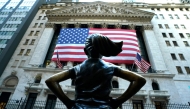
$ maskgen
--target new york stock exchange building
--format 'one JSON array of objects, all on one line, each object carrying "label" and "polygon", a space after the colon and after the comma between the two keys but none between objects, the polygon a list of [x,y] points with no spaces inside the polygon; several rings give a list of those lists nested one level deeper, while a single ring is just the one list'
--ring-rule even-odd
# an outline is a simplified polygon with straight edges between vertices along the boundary
[{"label": "new york stock exchange building", "polygon": [[[132,56],[131,60],[124,60],[122,62],[111,62],[125,69],[131,70],[145,77],[147,82],[141,90],[120,107],[120,109],[126,109],[130,108],[137,109],[169,109],[181,109],[182,106],[185,109],[189,109],[190,95],[190,44],[190,5],[186,4],[166,4],[124,3],[117,3],[95,2],[88,3],[76,2],[68,3],[60,2],[55,4],[47,4],[40,6],[38,11],[22,39],[19,44],[1,77],[0,86],[0,95],[6,99],[0,101],[0,105],[6,107],[6,109],[13,109],[11,106],[25,107],[25,109],[61,109],[66,108],[59,100],[47,87],[45,83],[45,80],[52,75],[64,70],[71,68],[76,65],[82,62],[76,59],[80,58],[80,54],[73,54],[69,59],[66,57],[62,59],[63,54],[61,50],[56,48],[57,43],[62,34],[66,34],[65,32],[61,33],[62,30],[71,29],[75,30],[80,29],[86,29],[90,31],[91,29],[104,30],[113,30],[133,31],[136,37],[136,44],[140,53],[142,58],[152,65],[144,74],[132,61],[134,61],[136,53],[132,52]],[[117,97],[121,95],[129,85],[129,82],[117,77],[114,77],[112,83],[113,88],[111,92],[110,96]],[[70,79],[60,83],[61,87],[68,97],[74,99],[75,95],[75,80]],[[58,56],[63,67],[61,69],[57,67],[56,62],[57,55]],[[68,42],[75,39],[67,37],[68,38]],[[53,57],[55,61],[51,61]],[[83,36],[76,36],[79,38]]]}]

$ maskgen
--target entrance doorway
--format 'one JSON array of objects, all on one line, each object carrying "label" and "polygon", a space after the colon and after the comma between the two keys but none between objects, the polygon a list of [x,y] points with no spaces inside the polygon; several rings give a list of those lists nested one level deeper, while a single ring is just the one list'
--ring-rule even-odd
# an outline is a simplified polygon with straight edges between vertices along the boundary
[{"label": "entrance doorway", "polygon": [[2,92],[0,96],[0,109],[4,109],[5,108],[11,94],[11,92]]}]

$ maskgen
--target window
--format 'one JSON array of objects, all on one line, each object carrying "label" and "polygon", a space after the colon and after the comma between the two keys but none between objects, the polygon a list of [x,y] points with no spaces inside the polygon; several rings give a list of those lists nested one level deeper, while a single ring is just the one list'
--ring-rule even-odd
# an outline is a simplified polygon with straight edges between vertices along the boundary
[{"label": "window", "polygon": [[12,66],[12,67],[16,67],[19,61],[20,60],[15,60]]},{"label": "window", "polygon": [[179,33],[179,34],[181,38],[185,38],[183,34],[181,33]]},{"label": "window", "polygon": [[174,15],[176,19],[179,19],[179,16],[176,14]]},{"label": "window", "polygon": [[32,36],[34,32],[35,31],[31,31],[29,34],[29,36]]},{"label": "window", "polygon": [[166,109],[167,105],[166,104],[164,101],[154,101],[155,109]]},{"label": "window", "polygon": [[176,66],[176,68],[179,74],[183,74],[183,72],[180,66]]},{"label": "window", "polygon": [[158,11],[160,11],[160,8],[157,8]]},{"label": "window", "polygon": [[25,107],[25,109],[33,109],[35,103],[38,93],[29,93],[29,94]]},{"label": "window", "polygon": [[10,39],[1,39],[0,42],[0,44],[7,44],[9,40]]},{"label": "window", "polygon": [[22,55],[24,51],[24,49],[21,49],[18,55]]},{"label": "window", "polygon": [[159,28],[163,28],[161,24],[158,24]]},{"label": "window", "polygon": [[165,8],[166,11],[168,11],[168,8]]},{"label": "window", "polygon": [[48,97],[46,103],[45,109],[54,109],[56,104],[57,97],[54,95],[52,95],[48,94]]},{"label": "window", "polygon": [[36,24],[32,27],[35,28],[36,28],[38,24],[39,23],[34,23]]},{"label": "window", "polygon": [[189,39],[190,37],[190,33],[186,33],[186,35]]},{"label": "window", "polygon": [[119,88],[118,82],[114,80],[112,82],[112,88]]},{"label": "window", "polygon": [[164,24],[166,29],[170,29],[169,28],[168,24]]},{"label": "window", "polygon": [[178,46],[177,42],[175,41],[173,41],[174,46]]},{"label": "window", "polygon": [[160,16],[163,20],[164,18],[163,14],[160,14]]},{"label": "window", "polygon": [[179,54],[179,56],[181,60],[185,60],[184,56],[182,55],[184,54]]},{"label": "window", "polygon": [[46,11],[44,10],[43,9],[41,13],[44,13]]},{"label": "window", "polygon": [[30,45],[34,45],[35,39],[32,39],[31,43],[30,44]]},{"label": "window", "polygon": [[189,11],[189,9],[187,8],[184,9],[187,11]]},{"label": "window", "polygon": [[27,45],[29,41],[29,39],[26,39],[25,43],[22,45]]},{"label": "window", "polygon": [[187,41],[183,41],[183,42],[185,46],[189,46],[188,42]]},{"label": "window", "polygon": [[37,20],[40,20],[42,16],[39,16]]},{"label": "window", "polygon": [[174,11],[174,8],[171,8],[172,11]]},{"label": "window", "polygon": [[26,60],[22,60],[19,66],[19,68],[24,67],[25,61]]},{"label": "window", "polygon": [[167,33],[162,33],[162,35],[165,39],[167,37],[166,34]]},{"label": "window", "polygon": [[35,36],[38,36],[39,35],[39,31],[36,31]]},{"label": "window", "polygon": [[183,12],[183,8],[179,8],[181,12],[182,10]]},{"label": "window", "polygon": [[42,28],[43,24],[44,23],[40,23],[39,28]]},{"label": "window", "polygon": [[171,33],[169,33],[170,38],[174,38],[173,34]]},{"label": "window", "polygon": [[41,78],[42,74],[37,74],[35,78],[34,83],[40,83],[41,82]]},{"label": "window", "polygon": [[133,109],[143,109],[144,108],[143,105],[143,101],[141,100],[134,100],[132,101],[133,105]]},{"label": "window", "polygon": [[190,68],[189,67],[185,67],[185,71],[186,69],[187,74],[190,74]]},{"label": "window", "polygon": [[167,46],[171,46],[171,45],[169,41],[165,41]]},{"label": "window", "polygon": [[174,27],[177,29],[179,29],[179,26],[176,24],[174,24]]},{"label": "window", "polygon": [[27,49],[26,53],[24,54],[27,56],[28,56],[31,50],[32,49]]},{"label": "window", "polygon": [[42,20],[46,20],[46,16],[44,16]]},{"label": "window", "polygon": [[154,17],[156,18],[154,19],[158,19],[158,17],[156,13]]},{"label": "window", "polygon": [[177,59],[174,53],[171,53],[171,56],[173,60],[177,60]]},{"label": "window", "polygon": [[153,90],[159,90],[159,88],[158,83],[154,82],[152,82],[152,86]]},{"label": "window", "polygon": [[170,19],[173,19],[173,16],[170,14],[168,15]]},{"label": "window", "polygon": [[190,19],[189,18],[185,13],[184,16],[186,19]]},{"label": "window", "polygon": [[185,29],[186,29],[185,25],[181,25],[182,28]]}]

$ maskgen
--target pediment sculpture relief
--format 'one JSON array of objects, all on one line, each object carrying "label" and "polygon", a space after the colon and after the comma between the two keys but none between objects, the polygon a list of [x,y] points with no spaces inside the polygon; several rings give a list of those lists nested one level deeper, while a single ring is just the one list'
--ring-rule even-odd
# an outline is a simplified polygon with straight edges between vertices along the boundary
[{"label": "pediment sculpture relief", "polygon": [[60,9],[58,13],[65,13],[70,14],[72,13],[81,14],[85,13],[83,14],[87,13],[86,14],[88,13],[101,14],[105,13],[108,14],[140,14],[136,12],[133,12],[133,10],[130,10],[126,8],[123,8],[111,6],[107,5],[109,6],[102,4],[104,5],[100,4],[93,4],[95,5],[90,5],[78,7],[68,9],[64,9],[60,11]]}]

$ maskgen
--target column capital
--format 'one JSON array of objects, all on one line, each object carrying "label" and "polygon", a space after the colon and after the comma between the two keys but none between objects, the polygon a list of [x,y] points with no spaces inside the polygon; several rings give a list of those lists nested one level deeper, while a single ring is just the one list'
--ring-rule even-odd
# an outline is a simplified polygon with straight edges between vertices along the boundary
[{"label": "column capital", "polygon": [[136,25],[132,24],[129,24],[130,29],[134,30]]},{"label": "column capital", "polygon": [[45,23],[45,28],[55,28],[55,24],[51,23],[47,23],[49,22]]},{"label": "column capital", "polygon": [[102,28],[107,28],[107,24],[105,23],[100,24],[102,25]]},{"label": "column capital", "polygon": [[77,22],[78,23],[73,24],[75,25],[75,28],[80,28],[80,26],[81,24]]},{"label": "column capital", "polygon": [[88,24],[88,28],[93,28],[94,24],[92,23],[88,23],[87,26]]},{"label": "column capital", "polygon": [[121,27],[121,23],[120,25],[119,23],[114,26],[118,29],[122,28]]},{"label": "column capital", "polygon": [[63,23],[61,24],[62,28],[66,28],[67,26],[67,24],[65,23]]},{"label": "column capital", "polygon": [[143,29],[146,30],[153,30],[153,25],[143,25]]}]

